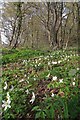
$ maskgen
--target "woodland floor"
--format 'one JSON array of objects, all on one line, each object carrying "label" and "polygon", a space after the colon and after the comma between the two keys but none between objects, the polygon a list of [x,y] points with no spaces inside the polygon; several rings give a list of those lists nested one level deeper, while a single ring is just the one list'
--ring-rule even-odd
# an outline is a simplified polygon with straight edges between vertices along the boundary
[{"label": "woodland floor", "polygon": [[76,49],[66,50],[48,51],[48,52],[37,50],[28,50],[24,49],[20,50],[16,49],[18,50],[4,50],[2,51],[3,55],[1,63],[2,63],[2,85],[3,89],[2,96],[2,100],[7,101],[7,93],[9,93],[9,95],[8,96],[11,102],[9,103],[10,107],[10,109],[8,105],[6,111],[5,108],[6,106],[3,107],[2,110],[3,111],[2,120],[11,120],[11,119],[15,120],[26,119],[24,120],[31,119],[40,119],[38,120],[45,119],[55,120],[66,119],[77,119],[79,120],[80,112],[80,103],[79,99],[80,97],[79,92],[80,86],[79,73],[80,75],[79,61],[80,57]]}]

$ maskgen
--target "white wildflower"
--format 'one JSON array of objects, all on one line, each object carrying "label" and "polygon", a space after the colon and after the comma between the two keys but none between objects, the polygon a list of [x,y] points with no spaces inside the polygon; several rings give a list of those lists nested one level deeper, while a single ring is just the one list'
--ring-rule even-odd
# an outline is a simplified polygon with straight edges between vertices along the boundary
[{"label": "white wildflower", "polygon": [[52,63],[48,62],[48,66],[49,65]]},{"label": "white wildflower", "polygon": [[62,83],[63,81],[63,79],[59,79],[59,82]]},{"label": "white wildflower", "polygon": [[32,103],[32,105],[35,100],[35,95],[33,91],[32,93],[32,97],[30,101]]},{"label": "white wildflower", "polygon": [[27,60],[23,60],[23,65],[26,61]]},{"label": "white wildflower", "polygon": [[53,76],[52,80],[54,81],[57,80],[57,76]]},{"label": "white wildflower", "polygon": [[5,84],[4,90],[6,90],[8,86],[6,81]]},{"label": "white wildflower", "polygon": [[9,92],[7,92],[7,99],[10,98]]},{"label": "white wildflower", "polygon": [[64,60],[67,60],[65,56]]},{"label": "white wildflower", "polygon": [[47,58],[48,57],[43,58],[46,60]]},{"label": "white wildflower", "polygon": [[61,60],[59,60],[58,63],[59,65],[61,62]]},{"label": "white wildflower", "polygon": [[26,73],[24,76],[25,77],[27,77]]},{"label": "white wildflower", "polygon": [[41,59],[42,58],[39,58],[39,62]]},{"label": "white wildflower", "polygon": [[2,107],[2,109],[3,107],[5,112],[7,109],[7,108],[11,108],[10,103],[9,105],[8,101],[1,101],[3,102]]},{"label": "white wildflower", "polygon": [[74,85],[72,86],[75,86],[75,82],[71,83]]},{"label": "white wildflower", "polygon": [[57,64],[57,62],[56,61],[52,61],[52,64]]},{"label": "white wildflower", "polygon": [[36,81],[36,78],[34,76],[34,81]]},{"label": "white wildflower", "polygon": [[4,101],[3,99],[2,104],[3,102],[2,106],[4,109],[5,112],[7,109],[7,108],[11,108],[10,102],[11,103],[9,92],[7,92],[7,97],[6,95],[7,101]]},{"label": "white wildflower", "polygon": [[34,66],[37,67],[37,65]]},{"label": "white wildflower", "polygon": [[8,98],[7,103],[10,104],[11,102],[10,98]]},{"label": "white wildflower", "polygon": [[75,77],[74,80],[75,82]]},{"label": "white wildflower", "polygon": [[24,79],[22,79],[18,82],[20,83],[24,81]]},{"label": "white wildflower", "polygon": [[34,64],[34,60],[32,63]]},{"label": "white wildflower", "polygon": [[7,92],[7,96],[6,96],[8,104],[10,104],[11,103],[10,98],[9,92]]},{"label": "white wildflower", "polygon": [[54,97],[56,95],[53,93],[52,92],[51,97]]},{"label": "white wildflower", "polygon": [[29,94],[29,90],[28,89],[25,91],[28,95]]},{"label": "white wildflower", "polygon": [[36,61],[36,65],[38,63],[37,59]]},{"label": "white wildflower", "polygon": [[42,64],[40,63],[37,65],[40,66]]},{"label": "white wildflower", "polygon": [[17,74],[15,77],[17,78]]},{"label": "white wildflower", "polygon": [[79,68],[76,69],[79,70]]}]

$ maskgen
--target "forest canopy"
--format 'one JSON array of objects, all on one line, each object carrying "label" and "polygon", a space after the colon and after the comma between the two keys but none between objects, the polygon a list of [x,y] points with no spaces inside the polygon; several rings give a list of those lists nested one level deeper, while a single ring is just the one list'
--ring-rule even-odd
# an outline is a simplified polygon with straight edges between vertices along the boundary
[{"label": "forest canopy", "polygon": [[2,41],[2,45],[8,47],[12,48],[16,48],[22,46],[24,47],[37,49],[42,48],[49,48],[53,49],[62,48],[66,48],[69,46],[73,46],[77,47],[78,43],[79,29],[79,4],[76,2],[71,3],[71,2],[31,2],[23,3],[25,2],[9,2],[7,3],[3,3],[2,12],[2,25],[1,34],[5,34],[4,35],[6,38],[6,43],[3,39]]}]

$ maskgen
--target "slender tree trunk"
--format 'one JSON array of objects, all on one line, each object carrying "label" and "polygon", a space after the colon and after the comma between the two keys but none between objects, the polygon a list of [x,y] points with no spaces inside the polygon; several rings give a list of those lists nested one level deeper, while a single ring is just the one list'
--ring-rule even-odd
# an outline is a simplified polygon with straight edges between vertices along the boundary
[{"label": "slender tree trunk", "polygon": [[37,50],[39,46],[39,31],[37,31],[37,37],[36,35],[37,45]]},{"label": "slender tree trunk", "polygon": [[78,45],[78,53],[80,56],[80,46],[79,48],[80,42],[80,2],[78,2],[77,5],[77,33]]},{"label": "slender tree trunk", "polygon": [[9,45],[10,47],[14,38],[15,31],[16,25],[17,15],[16,18],[14,22],[13,30],[12,34]]},{"label": "slender tree trunk", "polygon": [[61,2],[61,10],[60,14],[61,18],[61,38],[59,46],[62,50],[63,46],[63,25],[62,27],[63,23],[62,24],[63,20],[62,18],[63,14],[63,2]]},{"label": "slender tree trunk", "polygon": [[48,39],[49,45],[51,45],[51,41],[50,32],[50,23],[49,25],[50,19],[50,2],[47,2],[47,6],[48,10],[47,9],[48,14],[47,21],[47,29]]},{"label": "slender tree trunk", "polygon": [[33,14],[32,17],[32,23],[31,21],[32,27],[32,35],[31,44],[31,48],[34,48],[33,40],[34,42],[33,37]]},{"label": "slender tree trunk", "polygon": [[16,32],[14,33],[15,35],[15,42],[13,46],[13,48],[16,48],[18,46],[19,40],[18,42],[19,38],[21,32],[22,22],[23,15],[22,17],[22,12],[21,7],[22,9],[22,3],[20,1],[17,6],[17,20],[16,25],[14,31],[15,29],[17,30],[13,32]]}]

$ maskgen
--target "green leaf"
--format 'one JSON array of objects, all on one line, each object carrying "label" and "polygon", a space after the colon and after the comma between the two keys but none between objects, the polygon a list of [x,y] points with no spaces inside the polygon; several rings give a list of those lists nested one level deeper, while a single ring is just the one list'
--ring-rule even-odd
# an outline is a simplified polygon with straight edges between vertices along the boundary
[{"label": "green leaf", "polygon": [[45,119],[46,115],[43,110],[42,112],[41,110],[41,118]]},{"label": "green leaf", "polygon": [[68,105],[66,100],[64,103],[64,118],[68,118],[69,117],[68,112]]},{"label": "green leaf", "polygon": [[54,110],[53,106],[51,106],[50,111],[50,117],[53,118],[54,118]]},{"label": "green leaf", "polygon": [[40,106],[34,106],[36,107],[33,107],[32,111],[39,111],[42,110],[38,107]]},{"label": "green leaf", "polygon": [[37,112],[35,116],[35,119],[40,118],[41,114],[41,112]]}]

